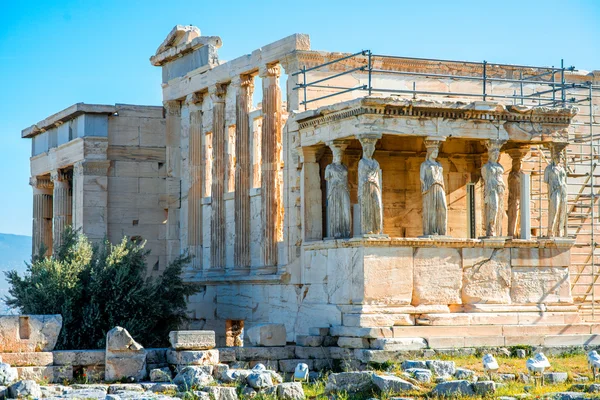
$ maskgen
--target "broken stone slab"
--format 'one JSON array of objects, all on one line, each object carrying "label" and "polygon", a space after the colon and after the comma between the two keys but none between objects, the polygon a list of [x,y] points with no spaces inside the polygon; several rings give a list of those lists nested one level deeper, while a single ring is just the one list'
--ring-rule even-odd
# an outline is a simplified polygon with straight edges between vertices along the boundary
[{"label": "broken stone slab", "polygon": [[215,381],[212,376],[205,373],[203,369],[199,367],[195,366],[189,366],[182,369],[173,380],[173,383],[177,385],[183,391],[189,390],[193,387],[203,387],[209,385]]},{"label": "broken stone slab", "polygon": [[56,350],[52,352],[53,356],[53,364],[60,366],[88,366],[105,365],[105,350]]},{"label": "broken stone slab", "polygon": [[442,397],[467,396],[473,396],[475,393],[472,386],[471,382],[464,380],[459,380],[455,381],[450,381],[439,383],[433,388],[432,394]]},{"label": "broken stone slab", "polygon": [[277,396],[279,400],[305,400],[305,394],[302,385],[298,382],[288,382],[286,383],[282,383],[277,386]]},{"label": "broken stone slab", "polygon": [[[56,344],[62,325],[62,315],[18,315],[10,316],[4,315],[0,317],[0,352],[45,352],[52,351]],[[22,340],[21,337],[28,337]]]},{"label": "broken stone slab", "polygon": [[397,393],[405,391],[415,390],[419,389],[414,385],[407,381],[395,376],[381,375],[373,374],[372,377],[373,383],[378,387],[381,392],[386,393],[392,392],[393,393]]},{"label": "broken stone slab", "polygon": [[250,343],[254,346],[272,347],[285,346],[286,344],[286,329],[284,324],[259,324],[248,329],[246,333]]},{"label": "broken stone slab", "polygon": [[474,391],[477,395],[484,396],[488,395],[495,392],[496,390],[496,386],[495,382],[491,381],[480,381],[473,383],[472,387]]},{"label": "broken stone slab", "polygon": [[549,393],[545,394],[545,398],[546,398],[554,400],[567,400],[582,399],[588,397],[584,394],[586,393],[576,392],[557,392],[553,393]]},{"label": "broken stone slab", "polygon": [[402,362],[401,367],[402,369],[406,371],[410,369],[428,369],[426,362],[427,361],[415,360],[406,360]]},{"label": "broken stone slab", "polygon": [[171,331],[169,334],[169,341],[173,349],[178,350],[207,350],[212,349],[216,346],[215,341],[215,331],[189,330],[191,331]]},{"label": "broken stone slab", "polygon": [[168,364],[185,365],[213,365],[219,363],[219,351],[214,349],[212,350],[193,350],[177,351],[169,349],[166,353],[166,359]]},{"label": "broken stone slab", "polygon": [[409,374],[416,380],[419,382],[427,383],[431,381],[432,377],[432,373],[429,369],[417,368],[409,368],[405,370],[408,374]]},{"label": "broken stone slab", "polygon": [[21,380],[11,385],[8,389],[10,397],[14,399],[23,398],[32,398],[36,399],[42,397],[42,392],[39,385],[35,381],[31,380]]},{"label": "broken stone slab", "polygon": [[[236,356],[237,360],[242,361],[265,360],[278,360],[295,358],[295,346],[287,346],[283,347],[236,347]],[[309,357],[299,357],[302,358],[311,358]],[[312,348],[303,348],[307,350]],[[322,356],[318,358],[324,358]]]},{"label": "broken stone slab", "polygon": [[222,373],[219,377],[220,380],[225,383],[245,382],[246,378],[254,371],[247,369],[228,369]]},{"label": "broken stone slab", "polygon": [[330,393],[336,391],[346,391],[350,393],[353,393],[365,391],[372,389],[374,385],[372,378],[372,372],[350,372],[334,373],[329,375],[325,390],[326,393]]},{"label": "broken stone slab", "polygon": [[91,389],[84,388],[82,389],[74,389],[62,394],[63,395],[52,397],[55,399],[96,399],[100,400],[109,399],[110,394],[108,396],[105,390]]},{"label": "broken stone slab", "polygon": [[370,348],[370,344],[369,339],[364,338],[348,337],[339,337],[337,342],[338,346],[342,348],[361,349],[366,349]]},{"label": "broken stone slab", "polygon": [[371,341],[371,349],[393,351],[414,351],[423,349],[427,347],[428,345],[426,340],[422,338],[413,338],[408,337],[404,338],[388,338],[376,339]]},{"label": "broken stone slab", "polygon": [[567,381],[568,376],[567,372],[547,372],[545,373],[544,374],[544,379],[546,383],[553,384],[563,383]]},{"label": "broken stone slab", "polygon": [[19,375],[17,369],[10,366],[9,364],[5,363],[0,363],[0,385],[9,385],[16,381],[17,381]]},{"label": "broken stone slab", "polygon": [[434,372],[434,374],[440,377],[447,378],[453,376],[456,371],[455,362],[451,361],[427,360],[426,362],[427,368]]},{"label": "broken stone slab", "polygon": [[323,345],[324,337],[325,336],[309,335],[297,335],[296,338],[296,345],[298,346],[309,347],[319,347]]},{"label": "broken stone slab", "polygon": [[235,387],[208,386],[203,388],[202,391],[208,393],[211,399],[218,400],[238,400],[237,392]]},{"label": "broken stone slab", "polygon": [[152,385],[148,390],[154,393],[177,392],[176,391],[178,390],[178,386],[174,384],[168,383],[163,383],[159,382]]},{"label": "broken stone slab", "polygon": [[259,390],[273,386],[272,375],[266,371],[263,372],[253,372],[247,376],[246,380],[249,386],[254,389]]},{"label": "broken stone slab", "polygon": [[472,379],[475,375],[475,371],[467,369],[461,368],[456,368],[456,370],[454,374],[454,377],[459,380]]},{"label": "broken stone slab", "polygon": [[2,353],[1,355],[4,363],[7,363],[14,367],[29,366],[48,366],[53,365],[53,352],[20,352],[18,353]]},{"label": "broken stone slab", "polygon": [[146,353],[144,348],[131,337],[127,330],[121,327],[116,327],[107,332],[105,366],[105,379],[108,381],[113,381],[125,378],[132,378],[137,381],[141,381],[147,376],[146,365]]},{"label": "broken stone slab", "polygon": [[158,369],[152,369],[149,374],[149,379],[150,377],[151,382],[170,382],[172,377],[171,372],[169,368],[162,368]]}]

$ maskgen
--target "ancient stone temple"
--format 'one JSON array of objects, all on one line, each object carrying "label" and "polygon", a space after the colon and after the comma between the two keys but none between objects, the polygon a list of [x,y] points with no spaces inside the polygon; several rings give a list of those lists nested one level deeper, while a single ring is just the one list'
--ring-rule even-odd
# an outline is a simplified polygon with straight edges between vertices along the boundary
[{"label": "ancient stone temple", "polygon": [[165,120],[162,107],[123,105],[98,105],[78,103],[49,117],[22,131],[22,137],[31,139],[32,147],[30,184],[33,188],[33,248],[34,254],[43,243],[49,255],[62,240],[61,236],[66,225],[71,225],[93,240],[102,240],[106,237],[113,242],[120,242],[124,235],[134,240],[147,240],[147,246],[152,252],[148,259],[149,273],[158,273],[166,267],[166,210],[171,201],[166,195],[164,179],[166,175],[165,136]]},{"label": "ancient stone temple", "polygon": [[[217,56],[223,41],[217,36],[204,36],[193,26],[175,26],[149,61],[162,69],[163,112],[154,108],[77,105],[27,130],[22,136],[33,137],[34,233],[37,244],[59,239],[61,226],[72,223],[93,237],[133,235],[148,239],[159,268],[186,251],[194,257],[185,271],[185,279],[196,284],[199,292],[189,298],[190,328],[214,330],[218,346],[240,344],[240,333],[264,323],[284,324],[287,342],[305,342],[307,333],[330,327],[330,334],[351,348],[390,349],[377,339],[425,338],[429,346],[499,346],[515,344],[545,344],[545,335],[595,333],[593,327],[598,260],[593,237],[600,229],[593,215],[597,206],[592,161],[598,158],[591,129],[599,123],[598,71],[423,59],[377,55],[369,51],[347,54],[311,50],[309,36],[296,33],[227,62]],[[95,124],[56,142],[50,134],[92,117],[102,119],[103,134]],[[87,172],[105,184],[78,185],[75,177]]]},{"label": "ancient stone temple", "polygon": [[316,327],[332,327],[338,337],[423,337],[440,336],[482,336],[481,345],[504,345],[503,328],[512,327],[518,333],[550,324],[570,324],[582,321],[572,294],[571,253],[576,239],[567,225],[565,149],[573,141],[578,110],[556,84],[598,82],[598,74],[582,71],[389,57],[363,52],[352,55],[313,51],[307,35],[295,34],[227,62],[218,59],[221,38],[202,35],[195,26],[176,26],[151,58],[151,63],[162,68],[163,99],[167,113],[167,175],[169,195],[181,198],[169,207],[168,223],[178,226],[177,235],[166,238],[170,258],[186,250],[195,256],[184,276],[201,290],[188,301],[192,327],[215,330],[223,344],[229,327],[250,327],[265,322],[285,324],[288,342]]}]

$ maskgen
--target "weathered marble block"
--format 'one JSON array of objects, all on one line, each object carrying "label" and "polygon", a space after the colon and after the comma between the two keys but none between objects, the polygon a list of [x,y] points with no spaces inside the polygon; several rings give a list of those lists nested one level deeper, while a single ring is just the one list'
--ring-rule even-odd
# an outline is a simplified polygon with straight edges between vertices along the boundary
[{"label": "weathered marble block", "polygon": [[267,347],[286,346],[286,329],[284,324],[259,324],[248,329],[246,334],[250,342],[253,346],[263,346]]},{"label": "weathered marble block", "polygon": [[451,248],[418,248],[415,253],[414,258],[414,290],[412,296],[412,305],[435,304],[462,304],[461,292],[462,282],[462,266],[460,250]]},{"label": "weathered marble block", "polygon": [[0,358],[4,361],[2,362],[9,364],[13,367],[38,366],[49,366],[53,365],[53,352],[19,352],[17,353],[4,353],[0,354]]},{"label": "weathered marble block", "polygon": [[134,340],[124,328],[120,327],[115,327],[107,333],[105,366],[105,379],[111,381],[133,377],[136,381],[140,381],[144,379],[147,373],[146,368],[146,353],[144,348]]},{"label": "weathered marble block", "polygon": [[219,363],[219,351],[214,349],[213,350],[191,351],[193,350],[185,351],[177,351],[170,349],[166,352],[167,363],[177,365],[214,365]]},{"label": "weathered marble block", "polygon": [[0,316],[0,352],[29,352],[52,351],[56,344],[62,325],[62,315],[18,315],[10,316]]},{"label": "weathered marble block", "polygon": [[465,304],[482,303],[495,304],[509,304],[511,300],[510,298],[511,278],[511,258],[510,249],[474,248],[462,248],[463,262],[463,275],[462,302]]},{"label": "weathered marble block", "polygon": [[215,331],[205,331],[195,330],[193,331],[171,331],[169,334],[169,340],[172,348],[176,350],[207,350],[215,347]]}]

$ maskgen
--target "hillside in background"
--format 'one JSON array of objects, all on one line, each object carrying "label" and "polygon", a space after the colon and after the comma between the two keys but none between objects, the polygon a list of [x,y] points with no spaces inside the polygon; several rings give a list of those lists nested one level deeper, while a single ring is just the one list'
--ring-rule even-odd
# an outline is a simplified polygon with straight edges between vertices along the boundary
[{"label": "hillside in background", "polygon": [[25,261],[29,261],[31,257],[32,238],[28,236],[15,235],[11,234],[4,234],[0,233],[0,314],[5,314],[7,311],[3,299],[7,295],[8,285],[5,279],[4,271],[16,269],[22,275],[26,269]]}]

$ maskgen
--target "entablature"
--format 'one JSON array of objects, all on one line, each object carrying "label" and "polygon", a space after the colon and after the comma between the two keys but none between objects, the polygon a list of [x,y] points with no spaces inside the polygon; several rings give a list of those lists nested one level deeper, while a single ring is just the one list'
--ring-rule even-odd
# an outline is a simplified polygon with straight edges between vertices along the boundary
[{"label": "entablature", "polygon": [[468,139],[493,140],[540,143],[545,142],[568,142],[568,129],[577,111],[575,107],[558,108],[542,107],[506,106],[500,103],[479,101],[468,103],[458,101],[452,102],[443,102],[374,97],[362,98],[343,102],[296,114],[290,119],[298,125],[302,147],[349,137],[358,134],[368,134],[434,137],[446,138],[451,137]]}]

